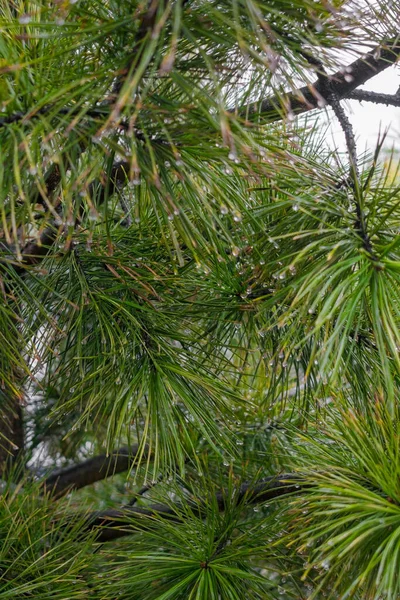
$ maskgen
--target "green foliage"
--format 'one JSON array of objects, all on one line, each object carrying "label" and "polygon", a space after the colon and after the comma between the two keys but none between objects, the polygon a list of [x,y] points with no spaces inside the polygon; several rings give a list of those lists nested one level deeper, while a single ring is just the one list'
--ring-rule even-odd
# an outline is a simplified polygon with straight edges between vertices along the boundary
[{"label": "green foliage", "polygon": [[[342,65],[379,45],[356,69],[375,71],[396,59],[389,52],[398,36],[399,8],[385,2],[358,2],[229,0],[80,1],[0,0],[0,468],[19,453],[18,470],[5,472],[0,503],[0,598],[77,598],[153,600],[349,598],[375,600],[400,597],[398,404],[400,371],[399,218],[398,155],[383,159],[384,137],[377,142],[375,154],[358,157],[355,170],[351,153],[328,150],[322,120],[298,118],[295,113],[336,103],[329,88],[362,77]],[[96,464],[90,486],[82,482],[62,501],[46,476],[56,468],[103,454],[103,465]],[[25,445],[17,449],[15,423],[18,405],[24,408]],[[123,444],[124,468],[110,453]],[[328,84],[324,73],[337,73]]]},{"label": "green foliage", "polygon": [[[180,505],[176,512],[181,523],[170,522],[164,518],[152,517],[140,523],[141,532],[133,535],[133,543],[119,543],[111,554],[106,550],[102,551],[99,556],[101,566],[98,578],[107,580],[110,585],[108,591],[111,596],[121,591],[123,598],[142,598],[146,600],[164,598],[216,599],[221,596],[238,600],[246,596],[247,591],[251,588],[252,598],[276,598],[278,593],[279,560],[266,544],[266,529],[271,537],[274,529],[272,518],[254,518],[254,512],[250,509],[244,518],[245,504],[230,505],[228,497],[226,511],[220,514],[214,495],[215,490],[212,480],[203,479],[208,491],[199,487],[196,491],[200,497],[192,503],[188,503],[189,498],[184,498],[179,490],[174,490],[174,507],[178,501]],[[262,574],[260,567],[260,555],[263,563],[268,565]],[[232,484],[229,493],[235,498],[235,488]],[[275,580],[267,580],[270,574],[275,575]],[[107,567],[102,566],[103,559],[107,559]],[[135,532],[135,522],[132,526]]]},{"label": "green foliage", "polygon": [[300,541],[300,549],[308,555],[308,561],[303,578],[314,568],[318,570],[318,584],[312,597],[318,597],[320,592],[330,583],[333,590],[341,590],[340,598],[353,597],[354,591],[361,587],[366,598],[377,598],[383,595],[388,598],[397,598],[399,594],[398,572],[400,523],[399,454],[399,429],[398,410],[394,417],[382,401],[378,400],[372,407],[365,407],[363,412],[346,407],[333,411],[328,421],[311,436],[307,434],[300,437],[301,442],[296,459],[302,470],[310,471],[307,478],[312,488],[306,498],[292,501],[294,512],[291,511],[290,536]]},{"label": "green foliage", "polygon": [[68,514],[68,507],[63,512],[46,498],[39,496],[38,486],[25,481],[23,486],[3,486],[0,498],[0,598],[4,600],[14,598],[24,599],[33,597],[46,599],[87,598],[90,590],[87,580],[87,570],[92,558],[92,539],[77,540],[83,521],[83,517],[79,520],[75,520],[72,514]]}]

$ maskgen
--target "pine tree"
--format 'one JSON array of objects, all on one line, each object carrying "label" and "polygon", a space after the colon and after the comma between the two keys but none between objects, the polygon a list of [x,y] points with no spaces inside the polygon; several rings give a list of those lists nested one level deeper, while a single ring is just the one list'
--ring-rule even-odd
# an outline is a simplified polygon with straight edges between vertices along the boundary
[{"label": "pine tree", "polygon": [[[371,155],[359,153],[346,99],[400,106],[400,96],[360,91],[359,86],[396,63],[400,54],[400,7],[392,0],[269,0],[0,0],[0,294],[0,477],[0,599],[206,600],[355,598],[397,600],[400,596],[400,411],[400,280],[398,155],[387,153],[383,133]],[[332,150],[325,142],[327,116],[341,124],[347,150]]]}]

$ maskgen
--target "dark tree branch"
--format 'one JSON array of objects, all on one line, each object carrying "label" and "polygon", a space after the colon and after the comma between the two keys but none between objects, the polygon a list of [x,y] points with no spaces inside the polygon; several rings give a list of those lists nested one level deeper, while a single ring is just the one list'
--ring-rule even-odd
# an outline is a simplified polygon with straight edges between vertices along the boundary
[{"label": "dark tree branch", "polygon": [[[154,504],[146,508],[127,505],[118,510],[110,510],[94,512],[89,517],[87,524],[87,530],[98,529],[97,542],[105,542],[114,540],[133,533],[139,529],[148,529],[157,517],[165,518],[178,523],[183,523],[179,511],[179,504],[175,507],[161,504]],[[227,491],[216,493],[216,499],[218,510],[223,511],[234,502],[235,505],[243,504],[261,504],[283,496],[296,493],[301,489],[308,487],[303,481],[301,477],[295,474],[285,474],[278,476],[267,477],[256,484],[244,483],[238,489],[233,501]],[[191,505],[192,512],[199,516],[205,516],[207,504],[201,501]]]},{"label": "dark tree branch", "polygon": [[[333,85],[332,79],[327,74],[321,61],[313,56],[308,52],[304,52],[303,55],[311,66],[317,67],[318,71],[318,83],[323,97],[332,108],[335,115],[338,120],[344,134],[350,166],[348,181],[348,187],[352,189],[355,203],[356,213],[356,218],[354,226],[363,243],[364,248],[374,260],[378,260],[373,251],[371,241],[367,229],[366,217],[362,207],[361,190],[359,183],[359,174],[356,144],[354,132],[352,124],[347,116]],[[352,72],[352,68],[346,70]]]},{"label": "dark tree branch", "polygon": [[[345,138],[350,167],[349,178],[350,188],[352,189],[355,206],[356,217],[354,227],[361,240],[364,248],[373,260],[378,260],[373,250],[371,240],[368,232],[366,216],[363,209],[362,192],[360,185],[360,176],[359,172],[355,137],[353,127],[344,110],[344,109],[335,93],[329,94],[329,101],[343,131]],[[330,81],[328,83],[328,90],[331,86]]]},{"label": "dark tree branch", "polygon": [[[328,101],[324,96],[325,86],[323,82],[323,78],[319,77],[313,84],[286,94],[275,95],[267,99],[252,103],[240,108],[238,114],[251,120],[263,116],[268,121],[280,120],[285,113],[290,112],[298,115],[313,109],[322,107]],[[347,67],[329,76],[331,83],[331,90],[340,99],[345,98],[361,85],[390,66],[396,63],[400,55],[400,42],[397,37],[395,41],[385,43],[385,47],[377,47],[352,63]]]},{"label": "dark tree branch", "polygon": [[68,493],[73,490],[77,490],[114,475],[126,471],[132,467],[137,459],[138,454],[140,450],[139,445],[129,447],[123,447],[117,450],[108,456],[105,454],[99,455],[75,465],[58,470],[52,473],[44,480],[43,485],[45,492],[50,492],[54,497],[58,498]]},{"label": "dark tree branch", "polygon": [[400,94],[394,94],[392,95],[363,90],[354,90],[354,91],[346,95],[346,99],[350,99],[354,100],[370,102],[378,104],[382,104],[400,107]]},{"label": "dark tree branch", "polygon": [[328,103],[332,108],[335,115],[338,120],[345,137],[346,146],[350,164],[350,172],[349,177],[353,184],[353,189],[356,185],[359,177],[357,153],[355,137],[353,127],[345,112],[338,96],[333,86],[332,80],[327,75],[322,65],[321,66],[322,71],[319,77],[319,81],[324,97]]}]

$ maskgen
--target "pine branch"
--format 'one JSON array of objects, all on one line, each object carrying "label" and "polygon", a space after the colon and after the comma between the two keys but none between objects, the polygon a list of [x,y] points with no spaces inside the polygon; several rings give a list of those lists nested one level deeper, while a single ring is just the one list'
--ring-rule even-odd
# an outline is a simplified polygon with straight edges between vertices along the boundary
[{"label": "pine branch", "polygon": [[[369,234],[367,228],[366,216],[362,204],[362,193],[359,180],[360,176],[359,172],[356,145],[355,137],[353,127],[344,110],[337,95],[332,91],[328,95],[328,101],[332,108],[338,120],[344,134],[350,166],[349,179],[350,188],[352,189],[355,204],[356,218],[354,227],[362,241],[363,247],[372,259],[376,261],[378,259],[373,250]],[[329,91],[331,87],[329,80],[327,86]]]},{"label": "pine branch", "polygon": [[51,493],[54,497],[59,498],[73,490],[82,488],[117,474],[128,470],[134,465],[140,450],[139,444],[131,447],[121,447],[110,455],[102,454],[94,457],[75,465],[58,470],[49,475],[43,483],[44,490]]},{"label": "pine branch", "polygon": [[400,107],[400,95],[396,93],[397,94],[387,94],[379,93],[371,91],[363,90],[354,90],[354,91],[346,95],[346,99],[359,100],[357,101],[364,102],[362,101],[371,102],[377,104],[383,104],[387,106],[391,105],[392,106]]},{"label": "pine branch", "polygon": [[[324,96],[324,84],[320,76],[313,84],[283,95],[279,94],[247,105],[238,109],[238,114],[251,120],[264,115],[268,121],[280,120],[288,111],[297,115],[321,107],[328,101]],[[340,99],[348,97],[356,88],[365,83],[370,79],[390,66],[396,63],[400,55],[400,42],[397,37],[392,43],[387,43],[385,48],[378,46],[343,69],[330,76],[332,92]]]},{"label": "pine branch", "polygon": [[[94,512],[89,517],[87,523],[87,530],[99,529],[97,541],[102,542],[111,541],[133,533],[131,526],[135,520],[135,531],[139,528],[146,529],[154,523],[153,519],[161,517],[179,523],[184,522],[179,513],[179,504],[175,507],[161,504],[153,504],[147,508],[127,505],[117,510],[110,510]],[[264,503],[286,495],[297,493],[307,487],[302,481],[301,477],[295,474],[284,474],[279,476],[273,476],[266,478],[255,484],[246,482],[241,485],[234,498],[235,505],[242,503],[250,505]],[[232,499],[227,491],[217,493],[215,498],[219,511],[224,511],[228,506],[232,506]],[[197,516],[205,516],[207,504],[205,501],[191,504],[191,511]]]},{"label": "pine branch", "polygon": [[[376,93],[357,89],[360,85],[365,84],[368,80],[396,63],[400,55],[400,42],[396,39],[392,44],[384,48],[378,46],[362,57],[350,64],[345,70],[341,70],[330,76],[333,91],[341,99],[347,98],[396,106],[400,105],[399,96]],[[321,78],[319,78],[312,84],[283,95],[275,95],[263,100],[246,105],[238,110],[238,114],[249,119],[265,114],[269,121],[274,121],[282,119],[284,113],[289,111],[295,114],[299,114],[323,107],[325,99],[322,92]],[[38,109],[34,109],[27,113],[19,112],[0,118],[0,128],[21,121],[28,121],[36,117],[50,113],[55,107],[51,105],[47,105]],[[87,110],[84,116],[92,118],[107,117],[111,113],[108,104]],[[67,115],[73,117],[78,112],[72,107],[57,109],[57,115]],[[119,121],[118,126],[122,128],[128,128],[128,124]],[[121,80],[119,80],[114,92],[121,86]],[[136,136],[141,139],[140,133]]]},{"label": "pine branch", "polygon": [[[356,215],[356,220],[354,226],[362,241],[364,248],[374,260],[378,260],[374,253],[367,229],[366,218],[362,206],[361,190],[359,180],[360,176],[359,172],[355,137],[353,127],[342,106],[331,79],[327,74],[321,61],[317,59],[307,52],[302,52],[309,64],[318,68],[318,80],[321,91],[326,102],[331,106],[344,134],[350,166],[347,185],[352,189],[355,203]],[[339,187],[344,183],[340,182]]]}]

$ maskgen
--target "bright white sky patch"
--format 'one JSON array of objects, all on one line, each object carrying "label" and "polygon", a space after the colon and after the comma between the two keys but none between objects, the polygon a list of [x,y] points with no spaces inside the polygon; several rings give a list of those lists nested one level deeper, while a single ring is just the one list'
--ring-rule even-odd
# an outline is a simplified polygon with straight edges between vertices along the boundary
[{"label": "bright white sky patch", "polygon": [[[363,154],[366,149],[373,150],[377,142],[380,132],[388,131],[385,144],[385,148],[389,149],[393,146],[396,150],[400,150],[400,108],[396,107],[374,104],[370,102],[361,102],[354,100],[341,101],[353,126],[356,138],[358,155]],[[388,94],[395,94],[400,86],[400,66],[394,66],[387,69],[358,88]],[[331,147],[336,147],[341,151],[345,150],[344,136],[339,123],[330,110],[328,117],[330,124],[327,142]]]}]

